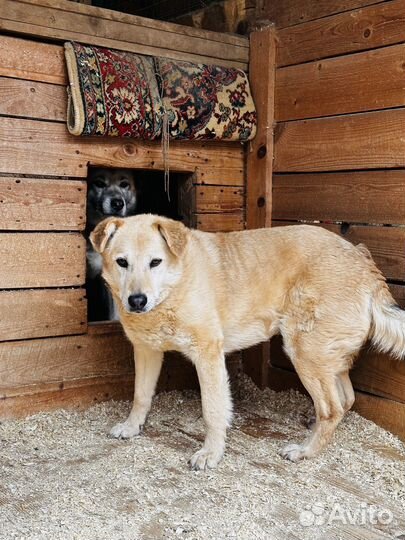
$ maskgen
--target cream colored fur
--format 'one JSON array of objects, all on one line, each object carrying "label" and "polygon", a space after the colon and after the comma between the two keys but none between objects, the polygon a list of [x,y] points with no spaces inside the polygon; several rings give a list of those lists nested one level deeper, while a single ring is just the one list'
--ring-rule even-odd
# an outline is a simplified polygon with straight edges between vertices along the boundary
[{"label": "cream colored fur", "polygon": [[[405,353],[405,314],[396,307],[383,277],[363,246],[356,247],[334,234],[317,227],[304,225],[228,233],[211,234],[188,229],[178,222],[152,215],[141,215],[123,219],[111,218],[98,225],[91,235],[94,248],[102,254],[104,265],[103,274],[119,307],[121,323],[134,346],[136,369],[134,404],[128,420],[112,429],[112,436],[126,438],[139,434],[148,413],[165,351],[174,350],[182,352],[195,364],[200,382],[203,414],[206,427],[206,437],[203,447],[191,457],[191,465],[195,470],[216,466],[224,453],[226,430],[231,420],[232,406],[225,363],[224,354],[267,340],[276,333],[282,333],[285,348],[315,405],[316,423],[308,439],[301,444],[287,446],[282,452],[283,456],[294,461],[313,456],[324,448],[344,414],[353,405],[354,395],[348,373],[355,355],[368,337],[382,350],[392,350],[398,357]],[[143,293],[148,300],[143,313],[131,312],[128,296]],[[155,268],[150,268],[150,261],[157,258],[163,262]],[[129,268],[121,268],[115,261],[124,258]]]}]

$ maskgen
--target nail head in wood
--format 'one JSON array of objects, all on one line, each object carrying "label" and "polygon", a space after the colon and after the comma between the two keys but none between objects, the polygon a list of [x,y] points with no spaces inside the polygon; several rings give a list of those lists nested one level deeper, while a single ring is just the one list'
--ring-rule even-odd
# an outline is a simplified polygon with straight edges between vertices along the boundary
[{"label": "nail head in wood", "polygon": [[265,197],[262,196],[257,199],[257,206],[260,208],[265,206]]},{"label": "nail head in wood", "polygon": [[265,158],[267,151],[266,145],[262,145],[258,148],[257,153],[257,155],[259,159]]}]

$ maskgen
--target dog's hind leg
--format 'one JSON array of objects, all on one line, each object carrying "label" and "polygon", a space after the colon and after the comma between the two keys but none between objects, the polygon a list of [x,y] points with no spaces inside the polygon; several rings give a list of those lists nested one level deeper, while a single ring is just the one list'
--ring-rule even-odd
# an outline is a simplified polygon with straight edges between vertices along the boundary
[{"label": "dog's hind leg", "polygon": [[203,470],[216,467],[223,455],[225,447],[226,430],[230,423],[232,414],[232,405],[228,377],[222,345],[215,341],[200,349],[192,359],[196,367],[200,385],[203,416],[206,427],[206,436],[203,447],[192,456],[189,463],[193,470]]},{"label": "dog's hind leg", "polygon": [[[320,362],[315,365],[310,360],[306,362],[294,360],[294,365],[303,384],[309,393],[314,403],[316,416],[316,422],[309,437],[301,444],[289,444],[280,453],[283,457],[292,461],[297,461],[304,458],[310,458],[321,452],[331,439],[348,406],[352,404],[348,382],[345,376],[334,373],[331,367],[334,363],[331,358],[330,362]],[[340,397],[344,393],[345,398]]]},{"label": "dog's hind leg", "polygon": [[355,400],[355,396],[352,384],[349,375],[349,371],[344,372],[337,375],[337,380],[341,402],[345,412],[350,410]]},{"label": "dog's hind leg", "polygon": [[157,381],[160,373],[163,360],[163,353],[151,349],[135,347],[135,386],[133,406],[129,416],[125,422],[115,425],[110,432],[111,436],[117,438],[130,438],[140,434],[151,406],[152,399],[154,394]]}]

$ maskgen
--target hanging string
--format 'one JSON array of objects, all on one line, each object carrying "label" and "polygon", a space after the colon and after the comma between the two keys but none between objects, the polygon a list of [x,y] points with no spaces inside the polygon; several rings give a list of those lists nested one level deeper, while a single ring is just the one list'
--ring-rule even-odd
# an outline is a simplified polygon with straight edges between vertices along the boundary
[{"label": "hanging string", "polygon": [[158,60],[156,57],[154,60],[154,69],[160,92],[160,96],[162,104],[163,109],[162,122],[162,131],[161,148],[163,157],[164,179],[164,187],[169,203],[170,201],[170,163],[169,159],[170,143],[170,133],[169,116],[164,103],[163,98],[163,82],[158,66]]},{"label": "hanging string", "polygon": [[164,177],[164,188],[168,198],[169,203],[170,201],[170,168],[169,161],[170,139],[170,130],[168,112],[164,109],[163,117],[162,134],[162,151],[163,155]]}]

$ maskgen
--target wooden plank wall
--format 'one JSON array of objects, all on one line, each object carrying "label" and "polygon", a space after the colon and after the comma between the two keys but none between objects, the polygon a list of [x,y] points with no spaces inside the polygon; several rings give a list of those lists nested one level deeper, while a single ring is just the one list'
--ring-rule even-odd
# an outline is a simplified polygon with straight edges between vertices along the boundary
[{"label": "wooden plank wall", "polygon": [[[390,0],[383,2],[339,0],[328,2],[289,1],[272,3],[275,18],[279,21],[276,81],[275,110],[276,121],[272,219],[274,227],[302,222],[314,222],[341,235],[354,243],[364,242],[392,285],[393,296],[402,304],[405,296],[405,51],[404,0]],[[365,348],[352,374],[354,388],[405,404],[405,364],[396,362],[388,356]],[[272,345],[271,362],[275,368],[291,368],[276,340]],[[396,432],[405,437],[404,420],[399,418]]]},{"label": "wooden plank wall", "polygon": [[[11,2],[0,0],[0,28],[9,34],[0,37],[0,416],[11,417],[60,406],[83,405],[111,397],[131,397],[133,383],[132,348],[116,324],[87,325],[85,289],[85,241],[83,235],[86,213],[86,178],[89,165],[164,170],[160,143],[117,139],[74,138],[66,130],[66,77],[62,41],[71,38],[91,43],[191,60],[201,60],[246,68],[248,55],[248,41],[244,38],[225,36],[131,16],[65,1],[32,0]],[[172,171],[189,175],[190,183],[188,196],[190,223],[209,231],[242,229],[245,222],[244,147],[237,143],[182,143],[170,144],[169,164]],[[162,374],[161,388],[169,388],[195,385],[192,371],[183,365],[175,364]]]},{"label": "wooden plank wall", "polygon": [[4,31],[58,41],[75,40],[83,43],[143,54],[190,61],[224,65],[246,69],[249,55],[248,39],[240,36],[221,34],[194,29],[170,23],[148,19],[92,6],[74,3],[67,0],[0,0],[0,28]]}]

